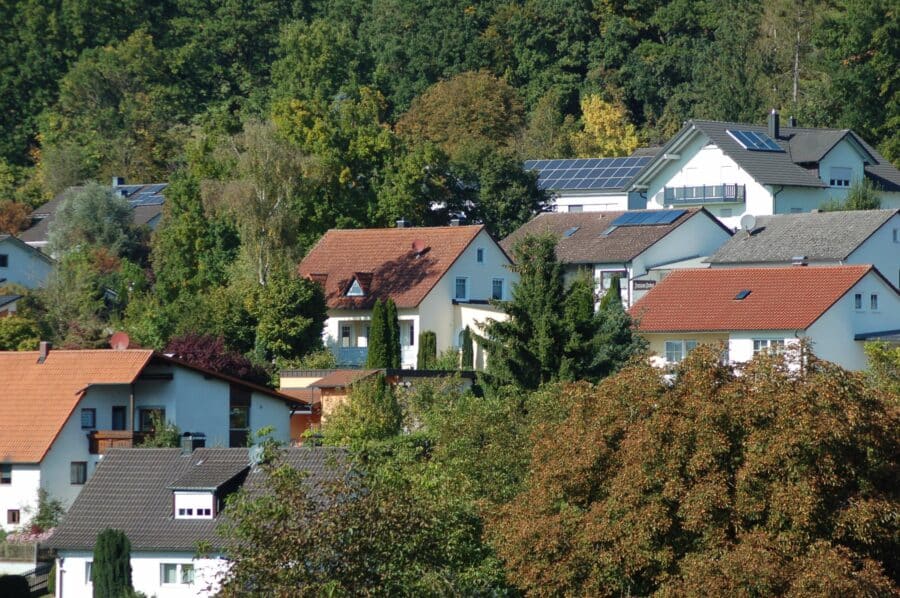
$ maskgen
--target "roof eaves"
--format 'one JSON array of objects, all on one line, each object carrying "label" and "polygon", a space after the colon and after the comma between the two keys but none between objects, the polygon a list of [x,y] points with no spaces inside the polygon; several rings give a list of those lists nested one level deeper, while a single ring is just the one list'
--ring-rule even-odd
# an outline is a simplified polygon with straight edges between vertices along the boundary
[{"label": "roof eaves", "polygon": [[867,269],[863,271],[857,279],[847,286],[843,293],[839,295],[826,307],[806,325],[804,329],[808,329],[813,325],[837,303],[842,298],[857,284],[867,275],[874,270],[888,285],[889,287],[893,288],[893,285],[882,276],[875,267],[870,265]]},{"label": "roof eaves", "polygon": [[[452,268],[455,263],[459,260],[462,255],[472,244],[485,228],[483,224],[476,225],[478,229],[470,238],[466,244],[457,254],[451,262],[447,266],[442,274],[438,277],[427,287],[419,300],[413,307],[419,307],[435,287],[447,274]],[[506,254],[496,241],[491,236],[491,240]],[[510,258],[506,256],[508,260]]]},{"label": "roof eaves", "polygon": [[[665,157],[671,150],[676,148],[690,139],[696,134],[705,134],[697,128],[693,120],[687,120],[679,132],[674,135],[659,151],[631,180],[627,186],[627,190],[638,190],[639,183],[644,182],[646,178],[655,174],[662,168],[666,161]],[[641,185],[641,187],[646,187],[646,185]]]}]

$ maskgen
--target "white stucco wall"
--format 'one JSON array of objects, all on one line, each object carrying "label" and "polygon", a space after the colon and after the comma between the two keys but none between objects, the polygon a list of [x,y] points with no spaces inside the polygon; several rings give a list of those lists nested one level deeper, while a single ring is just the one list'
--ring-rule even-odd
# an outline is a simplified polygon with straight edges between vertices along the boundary
[{"label": "white stucco wall", "polygon": [[[629,210],[629,194],[623,191],[615,194],[607,194],[562,190],[554,193],[552,204],[556,206],[556,212],[566,212],[579,211],[588,212]],[[571,206],[581,206],[580,210],[573,210]]]},{"label": "white stucco wall", "polygon": [[0,267],[0,279],[6,279],[6,284],[16,284],[31,289],[43,286],[53,268],[49,261],[32,250],[26,249],[14,240],[8,238],[0,242],[0,253],[8,256],[8,267]]},{"label": "white stucco wall", "polygon": [[862,264],[873,264],[895,287],[900,288],[900,212],[891,218],[849,256],[845,263]]},{"label": "white stucco wall", "polygon": [[[26,512],[32,510],[36,502],[41,477],[39,464],[12,464],[11,484],[0,484],[0,529],[10,532],[25,525],[30,519],[34,512]],[[19,525],[7,524],[7,510],[20,510],[20,521]]]},{"label": "white stucco wall", "polygon": [[[220,558],[193,559],[193,554],[184,552],[155,553],[143,552],[133,552],[131,556],[132,582],[135,590],[157,598],[188,598],[214,596],[218,590],[218,580],[221,573],[227,570],[228,562]],[[93,598],[93,586],[86,578],[86,564],[94,559],[92,553],[83,551],[60,551],[57,563],[56,598]],[[162,567],[163,563],[193,564],[195,572],[195,580],[193,584],[162,584]]]}]

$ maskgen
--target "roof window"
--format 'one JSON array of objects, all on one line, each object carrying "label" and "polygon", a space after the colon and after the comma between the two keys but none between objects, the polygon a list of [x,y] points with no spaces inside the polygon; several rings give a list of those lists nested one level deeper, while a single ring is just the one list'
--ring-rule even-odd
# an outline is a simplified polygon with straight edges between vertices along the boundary
[{"label": "roof window", "polygon": [[566,237],[570,237],[574,235],[580,227],[579,226],[575,226],[568,229],[564,232],[564,236]]},{"label": "roof window", "polygon": [[364,292],[358,280],[354,279],[347,292],[345,296],[352,297],[357,297],[364,296]]},{"label": "roof window", "polygon": [[743,289],[745,290],[741,290],[735,297],[735,300],[742,300],[744,299],[751,294],[751,290],[749,290]]}]

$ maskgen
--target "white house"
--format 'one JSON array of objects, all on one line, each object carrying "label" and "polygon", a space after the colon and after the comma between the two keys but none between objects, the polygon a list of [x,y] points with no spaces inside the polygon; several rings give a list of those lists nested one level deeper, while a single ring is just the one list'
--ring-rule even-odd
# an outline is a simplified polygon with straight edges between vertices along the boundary
[{"label": "white house", "polygon": [[717,251],[706,260],[712,267],[758,267],[783,266],[798,262],[809,265],[872,264],[895,286],[900,287],[900,209],[882,210],[820,212],[763,216],[752,219],[753,226],[739,231]]},{"label": "white house", "polygon": [[31,289],[43,286],[51,272],[55,264],[54,260],[39,250],[10,235],[0,235],[0,287],[8,285],[16,285]]},{"label": "white house", "polygon": [[[164,183],[146,184],[126,184],[124,177],[112,177],[111,186],[112,192],[127,200],[132,209],[133,220],[136,225],[149,227],[154,230],[162,218],[164,199],[163,193],[168,184]],[[17,236],[28,245],[38,248],[45,247],[48,242],[49,227],[55,218],[57,209],[68,196],[80,190],[82,187],[70,187],[49,201],[35,209],[31,214],[32,222],[30,227]]]},{"label": "white house", "polygon": [[687,266],[698,267],[702,259],[713,253],[731,237],[731,232],[705,209],[695,207],[675,210],[636,211],[618,212],[550,213],[540,214],[502,241],[502,246],[508,250],[525,235],[549,233],[557,238],[556,255],[565,267],[569,279],[580,271],[589,271],[594,279],[598,296],[605,293],[614,277],[619,277],[624,304],[631,305],[671,271]]},{"label": "white house", "polygon": [[[490,301],[510,299],[511,286],[519,279],[508,267],[511,263],[505,252],[481,225],[435,227],[404,227],[380,229],[329,230],[298,265],[299,273],[323,285],[328,303],[328,317],[323,335],[326,346],[333,351],[340,365],[360,365],[365,363],[372,308],[376,300],[392,299],[398,308],[403,368],[416,368],[419,332],[435,331],[438,352],[459,346],[461,333],[467,326],[476,331],[485,320],[505,317]],[[483,364],[484,356],[477,350],[476,363]]]},{"label": "white house", "polygon": [[900,292],[871,265],[844,265],[846,266],[696,269],[673,272],[630,309],[638,321],[638,331],[648,339],[655,363],[665,365],[676,363],[700,343],[723,343],[727,348],[729,362],[746,362],[760,350],[781,350],[805,338],[811,342],[813,352],[819,357],[853,370],[863,370],[867,364],[863,346],[867,340],[900,337]]},{"label": "white house", "polygon": [[627,157],[603,158],[579,158],[529,160],[523,163],[523,169],[536,172],[538,176],[537,186],[549,194],[556,212],[621,211],[646,207],[646,201],[639,192],[630,190],[632,180],[651,160],[659,148],[642,148]]},{"label": "white house", "polygon": [[[56,597],[61,598],[91,598],[93,594],[92,576],[94,543],[99,532],[108,527],[123,531],[131,543],[132,582],[135,590],[159,598],[186,598],[214,596],[229,565],[224,553],[228,542],[218,534],[217,528],[228,515],[225,499],[241,487],[253,492],[263,490],[264,473],[253,461],[259,454],[248,448],[198,449],[192,452],[175,449],[111,449],[46,545],[57,550]],[[323,483],[341,478],[347,474],[345,453],[341,449],[317,447],[287,449],[283,455],[288,464],[309,474],[304,481],[314,500],[321,495],[318,491]],[[198,542],[207,544],[210,553],[197,557]]]},{"label": "white house", "polygon": [[0,352],[0,472],[0,524],[7,532],[27,524],[36,504],[39,488],[69,507],[111,447],[130,447],[152,432],[154,415],[166,419],[197,441],[212,446],[246,446],[248,436],[260,428],[271,426],[275,440],[289,442],[291,410],[307,408],[306,403],[265,387],[191,365],[150,350],[50,350],[45,342],[39,352]]},{"label": "white house", "polygon": [[730,227],[736,228],[743,214],[764,215],[809,212],[832,200],[844,200],[852,183],[868,178],[880,188],[879,194],[884,208],[900,208],[900,171],[855,133],[845,129],[782,127],[777,112],[773,111],[766,126],[691,119],[644,167],[631,181],[629,191],[642,193],[646,208],[678,207],[703,205]]}]

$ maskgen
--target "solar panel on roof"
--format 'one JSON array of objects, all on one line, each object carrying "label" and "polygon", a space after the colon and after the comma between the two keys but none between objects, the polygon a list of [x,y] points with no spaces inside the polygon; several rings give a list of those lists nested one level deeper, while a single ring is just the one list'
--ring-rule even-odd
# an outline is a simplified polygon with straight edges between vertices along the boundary
[{"label": "solar panel on roof", "polygon": [[772,139],[764,133],[760,133],[752,131],[727,129],[726,132],[745,149],[752,151],[779,152],[785,151]]},{"label": "solar panel on roof", "polygon": [[610,225],[614,227],[623,226],[635,226],[665,224],[670,224],[686,213],[686,210],[650,210],[652,211],[627,212],[616,219]]},{"label": "solar panel on roof", "polygon": [[530,160],[523,163],[524,168],[538,171],[538,188],[559,190],[566,189],[598,189],[611,190],[623,188],[628,182],[650,158],[598,158],[576,159]]}]

